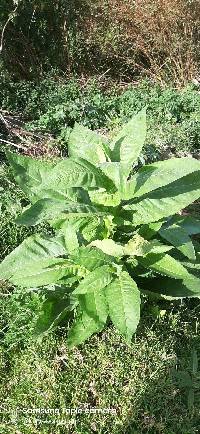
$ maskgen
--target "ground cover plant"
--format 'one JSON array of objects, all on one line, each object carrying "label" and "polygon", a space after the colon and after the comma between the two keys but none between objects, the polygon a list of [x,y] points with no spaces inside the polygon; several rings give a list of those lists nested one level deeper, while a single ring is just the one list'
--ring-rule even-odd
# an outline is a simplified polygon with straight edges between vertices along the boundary
[{"label": "ground cover plant", "polygon": [[184,208],[200,197],[200,162],[191,158],[165,160],[144,166],[137,171],[137,163],[146,137],[146,110],[144,109],[128,122],[111,142],[107,143],[104,138],[80,125],[76,124],[69,137],[69,158],[49,162],[9,153],[7,155],[17,181],[20,187],[30,199],[31,203],[17,219],[19,225],[34,226],[47,221],[53,229],[52,235],[46,236],[36,234],[28,238],[9,255],[5,258],[0,267],[0,277],[14,285],[31,289],[41,288],[46,297],[41,315],[36,326],[36,333],[43,333],[55,326],[64,318],[69,318],[75,309],[75,319],[68,335],[68,345],[73,346],[83,342],[94,333],[102,330],[110,319],[126,341],[130,343],[139,321],[141,296],[148,294],[154,297],[199,297],[200,290],[199,270],[200,248],[198,241],[191,238],[200,232],[200,221],[191,217],[178,214]]},{"label": "ground cover plant", "polygon": [[[105,135],[116,134],[117,130],[145,105],[147,106],[148,126],[146,141],[141,157],[142,165],[146,161],[151,162],[171,156],[186,156],[191,153],[195,158],[199,156],[200,124],[199,119],[200,108],[199,87],[191,84],[181,90],[170,87],[168,88],[158,85],[151,81],[142,81],[136,85],[126,84],[122,86],[108,79],[95,77],[81,80],[71,77],[67,80],[63,77],[57,77],[56,70],[47,75],[39,82],[13,82],[8,76],[0,75],[0,97],[2,109],[14,116],[18,116],[26,125],[26,129],[43,135],[47,135],[46,141],[49,142],[48,133],[53,139],[51,146],[60,147],[63,154],[67,155],[68,140],[70,132],[76,121],[93,130],[97,130]],[[0,126],[0,139],[5,139],[5,126]],[[40,152],[40,145],[38,144],[38,152]]]}]

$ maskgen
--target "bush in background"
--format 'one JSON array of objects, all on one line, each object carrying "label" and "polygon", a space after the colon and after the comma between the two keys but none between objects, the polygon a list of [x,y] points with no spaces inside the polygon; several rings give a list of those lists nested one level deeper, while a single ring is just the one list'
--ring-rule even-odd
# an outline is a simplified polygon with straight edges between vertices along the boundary
[{"label": "bush in background", "polygon": [[107,62],[107,66],[112,71],[115,64],[115,75],[119,76],[119,71],[128,78],[134,74],[144,74],[160,82],[172,81],[179,85],[183,85],[189,80],[195,77],[198,71],[199,55],[200,5],[198,1],[176,0],[127,0],[120,2],[113,0],[104,0],[93,4],[94,12],[85,25],[85,29],[89,35],[86,41],[88,47],[93,47],[93,52],[97,53],[96,60],[103,57]]},{"label": "bush in background", "polygon": [[0,7],[0,29],[2,30],[8,18],[11,18],[6,27],[3,40],[3,59],[5,67],[18,78],[28,79],[42,76],[43,72],[53,67],[69,73],[100,74],[104,73],[121,80],[126,80],[142,74],[162,83],[168,81],[181,85],[198,76],[199,54],[200,4],[198,0],[126,0],[122,1],[110,0],[95,1],[91,0],[71,0],[67,2],[63,0],[55,0],[51,2],[44,0],[18,0],[18,7],[14,15],[15,6],[13,1],[2,0]]}]

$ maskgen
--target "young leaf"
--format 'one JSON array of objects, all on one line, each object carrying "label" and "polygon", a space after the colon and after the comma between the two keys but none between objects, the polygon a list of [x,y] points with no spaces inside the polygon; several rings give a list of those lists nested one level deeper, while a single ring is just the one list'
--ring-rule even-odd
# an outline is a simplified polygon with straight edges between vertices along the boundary
[{"label": "young leaf", "polygon": [[122,128],[118,135],[114,138],[111,144],[112,153],[111,156],[111,160],[116,162],[120,162],[121,164],[123,174],[127,177],[129,175],[132,165],[137,162],[138,158],[140,154],[145,141],[146,135],[146,109],[143,109],[136,115],[126,124]]},{"label": "young leaf", "polygon": [[69,157],[74,157],[83,158],[91,163],[96,165],[103,162],[106,162],[106,157],[104,149],[104,139],[99,135],[93,131],[89,130],[88,128],[77,123],[75,125],[69,137],[68,146],[68,151]]},{"label": "young leaf", "polygon": [[115,326],[119,331],[122,336],[126,339],[127,343],[130,343],[133,335],[135,333],[140,317],[140,294],[136,284],[132,278],[130,277],[128,273],[124,271],[114,280],[105,288],[105,292],[106,298],[108,305],[110,318]]},{"label": "young leaf", "polygon": [[72,225],[67,225],[65,231],[64,236],[66,248],[69,253],[70,254],[79,249],[79,245],[78,238],[76,232],[73,227]]},{"label": "young leaf", "polygon": [[125,255],[138,256],[142,256],[148,253],[149,251],[149,242],[142,237],[138,234],[137,234],[133,236],[124,247],[124,253]]},{"label": "young leaf", "polygon": [[89,293],[96,291],[98,291],[104,288],[112,281],[115,275],[115,271],[114,268],[109,265],[103,265],[103,266],[96,268],[92,271],[81,281],[77,287],[73,292],[74,295],[77,295]]},{"label": "young leaf", "polygon": [[110,263],[115,259],[109,255],[105,254],[102,250],[92,247],[86,246],[88,247],[83,246],[79,248],[75,254],[70,255],[70,258],[75,264],[80,265],[87,269],[87,270],[92,271],[96,268],[97,268]]},{"label": "young leaf", "polygon": [[111,239],[106,239],[102,240],[96,240],[91,242],[89,246],[93,246],[101,250],[108,255],[110,255],[114,257],[119,257],[124,256],[124,251],[123,246],[115,242]]},{"label": "young leaf", "polygon": [[170,246],[165,245],[161,244],[158,240],[154,240],[150,241],[150,242],[146,240],[138,234],[137,234],[132,237],[124,247],[124,253],[125,255],[136,256],[145,256],[151,252],[152,253],[163,253],[172,249],[172,247]]},{"label": "young leaf", "polygon": [[110,194],[100,189],[98,190],[97,190],[89,192],[89,195],[92,202],[95,206],[97,205],[101,205],[115,207],[119,205],[121,201],[120,197],[120,193],[117,191],[116,193],[112,194]]}]

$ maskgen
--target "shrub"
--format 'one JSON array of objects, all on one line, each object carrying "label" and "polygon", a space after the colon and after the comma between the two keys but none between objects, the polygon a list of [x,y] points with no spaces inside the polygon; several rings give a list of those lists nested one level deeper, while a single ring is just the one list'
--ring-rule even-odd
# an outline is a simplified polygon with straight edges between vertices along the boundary
[{"label": "shrub", "polygon": [[109,318],[129,344],[138,324],[140,315],[140,301],[142,294],[166,298],[198,297],[200,293],[199,266],[200,260],[200,244],[191,238],[200,232],[200,221],[188,216],[179,215],[181,210],[200,197],[200,162],[191,158],[166,160],[144,166],[137,171],[135,169],[146,135],[146,117],[144,109],[122,128],[109,144],[105,139],[77,123],[69,136],[69,158],[54,162],[47,162],[9,153],[8,158],[19,186],[29,197],[31,203],[17,219],[18,225],[34,226],[46,221],[54,228],[54,235],[34,234],[23,241],[0,265],[0,276],[2,280],[8,280],[14,285],[26,288],[39,288],[46,297],[36,328],[36,333],[43,334],[64,319],[70,318],[72,311],[76,310],[76,318],[69,332],[68,345],[77,345],[94,333],[102,330]]},{"label": "shrub", "polygon": [[6,67],[16,78],[29,79],[35,77],[42,77],[43,71],[48,71],[52,66],[68,73],[106,73],[115,78],[129,79],[140,74],[150,77],[159,82],[171,81],[180,86],[198,75],[199,61],[199,37],[200,9],[199,2],[195,0],[125,0],[121,2],[114,0],[93,1],[89,0],[82,0],[70,1],[58,0],[50,2],[39,0],[18,1],[18,7],[13,17],[14,2],[2,0],[0,7],[0,29],[2,30],[8,18],[12,16],[4,32],[2,56]]},{"label": "shrub", "polygon": [[82,47],[82,60],[85,56],[84,69],[89,67],[92,71],[96,68],[101,72],[109,69],[109,73],[114,76],[129,79],[140,74],[150,77],[159,82],[172,82],[178,85],[184,85],[190,80],[198,75],[199,55],[199,37],[200,9],[199,2],[193,0],[189,1],[185,0],[126,0],[122,3],[115,0],[105,0],[94,2],[88,2],[89,6],[77,20],[79,27],[77,46]]}]

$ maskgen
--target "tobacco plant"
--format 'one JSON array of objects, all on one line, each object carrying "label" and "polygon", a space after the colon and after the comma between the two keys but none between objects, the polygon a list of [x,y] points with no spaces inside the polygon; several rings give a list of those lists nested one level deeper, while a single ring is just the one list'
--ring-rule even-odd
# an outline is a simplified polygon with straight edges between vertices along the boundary
[{"label": "tobacco plant", "polygon": [[46,295],[42,311],[37,323],[36,334],[42,334],[53,328],[63,320],[68,320],[74,311],[74,320],[68,334],[68,345],[79,345],[93,334],[102,330],[110,320],[129,344],[139,322],[141,294],[165,298],[200,297],[200,245],[196,236],[200,231],[200,221],[188,215],[181,214],[181,211],[200,197],[200,162],[192,158],[175,158],[146,165],[137,170],[139,157],[146,137],[146,114],[144,109],[128,122],[110,142],[77,123],[69,136],[68,158],[49,162],[12,153],[7,154],[16,181],[29,199],[30,204],[17,219],[18,225],[33,226],[46,222],[52,227],[52,233],[48,236],[37,233],[24,240],[0,265],[0,279],[8,281],[13,285],[40,291]]}]

